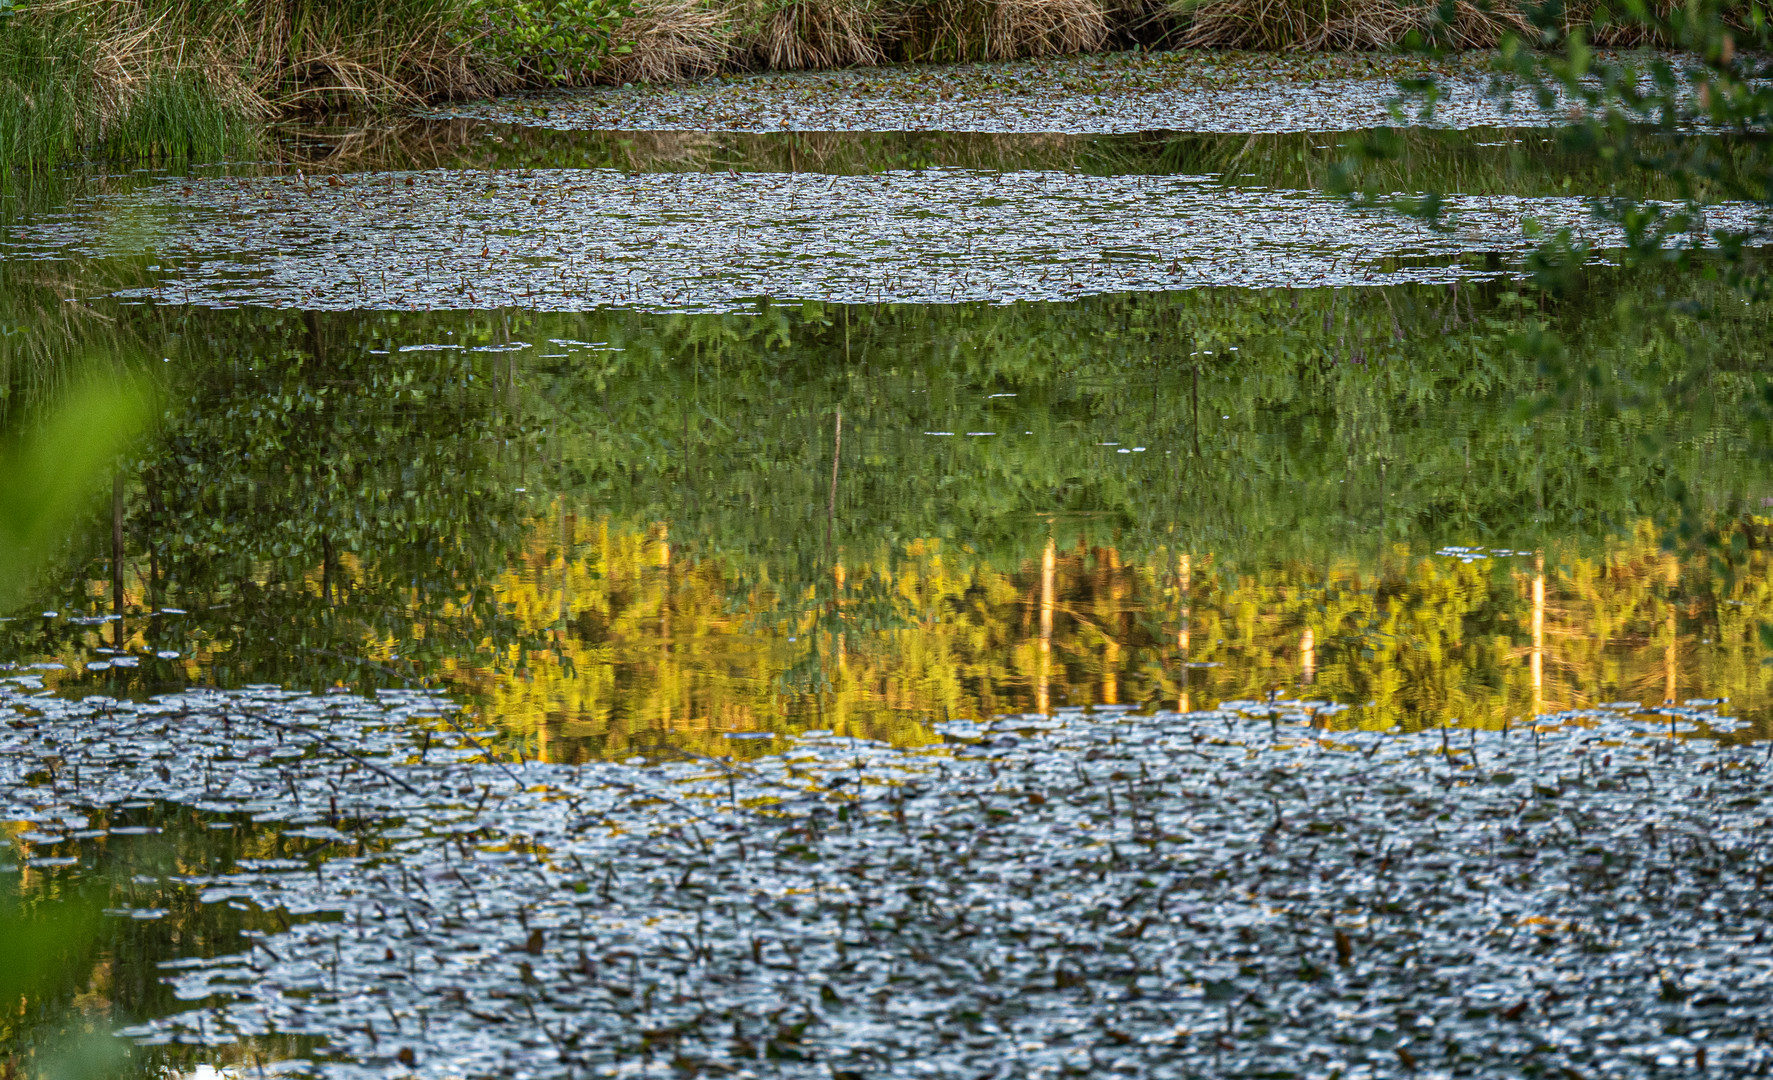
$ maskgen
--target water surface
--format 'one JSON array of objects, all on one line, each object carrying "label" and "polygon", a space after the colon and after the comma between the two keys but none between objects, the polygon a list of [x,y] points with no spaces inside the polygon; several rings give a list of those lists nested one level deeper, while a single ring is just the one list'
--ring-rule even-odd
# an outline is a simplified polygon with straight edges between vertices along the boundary
[{"label": "water surface", "polygon": [[[832,727],[908,744],[927,740],[931,720],[1099,703],[1193,705],[1305,689],[1355,707],[1344,721],[1378,728],[1487,723],[1614,700],[1728,696],[1751,718],[1762,710],[1760,511],[1773,489],[1755,445],[1751,372],[1765,360],[1759,312],[1647,326],[1614,298],[1642,287],[1638,276],[1598,270],[1553,319],[1589,355],[1652,376],[1677,338],[1716,389],[1712,409],[1522,412],[1544,384],[1514,339],[1545,318],[1507,286],[1187,291],[1056,304],[876,306],[758,304],[730,314],[324,313],[39,302],[162,385],[168,412],[124,489],[123,622],[111,611],[110,521],[99,519],[35,610],[3,625],[15,658],[69,661],[52,685],[127,694],[196,682],[452,686],[535,756],[623,756],[668,745],[746,752],[726,735]],[[1720,522],[1747,541],[1738,565],[1721,578],[1707,555],[1664,550],[1665,532],[1686,515]],[[8,339],[21,368],[34,334]]]},{"label": "water surface", "polygon": [[[22,609],[0,620],[1,923],[64,944],[0,1025],[6,1068],[154,1076],[199,1064],[323,1075],[1077,1075],[1669,1075],[1764,1068],[1759,855],[1770,684],[1765,306],[1663,269],[1622,269],[1583,200],[1641,190],[1483,102],[1473,68],[1457,67],[1448,127],[1378,133],[1399,60],[1122,57],[1009,67],[785,77],[496,104],[409,124],[292,126],[256,161],[64,178],[0,202],[0,409],[15,431],[80,374],[131,374],[154,388],[158,419]],[[1364,146],[1387,151],[1353,178],[1376,195],[1453,192],[1440,225],[1323,194]],[[1524,288],[1530,228],[1566,224],[1601,247],[1545,290]],[[144,1044],[118,1061],[110,1029]]]}]

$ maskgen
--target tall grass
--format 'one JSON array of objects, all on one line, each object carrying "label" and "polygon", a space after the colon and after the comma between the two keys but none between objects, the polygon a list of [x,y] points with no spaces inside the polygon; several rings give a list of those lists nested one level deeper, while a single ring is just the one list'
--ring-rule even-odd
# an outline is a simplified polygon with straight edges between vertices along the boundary
[{"label": "tall grass", "polygon": [[659,81],[694,78],[729,70],[815,69],[903,61],[945,61],[1005,59],[1087,51],[1134,40],[1134,23],[1146,18],[1128,19],[1129,7],[1102,0],[635,0],[632,14],[616,33],[617,40],[627,51],[616,53],[598,75],[600,81]]},{"label": "tall grass", "polygon": [[[639,82],[701,77],[721,71],[829,67],[895,61],[959,61],[1054,55],[1118,46],[1295,51],[1386,49],[1416,40],[1452,49],[1491,48],[1511,34],[1531,42],[1540,38],[1528,10],[1540,0],[634,0],[632,14],[616,35],[627,49],[597,74],[600,79]],[[1566,26],[1590,25],[1590,41],[1607,46],[1665,45],[1640,17],[1604,18],[1605,0],[1572,0],[1557,10]],[[1746,29],[1758,18],[1753,0],[1735,0],[1727,17]],[[1683,0],[1649,0],[1646,11],[1664,12]]]},{"label": "tall grass", "polygon": [[496,65],[477,62],[474,49],[483,32],[475,23],[476,8],[465,0],[46,0],[0,14],[0,167],[41,169],[78,154],[102,153],[115,157],[181,157],[223,155],[272,115],[355,107],[385,108],[502,89],[519,81]]},{"label": "tall grass", "polygon": [[78,149],[95,126],[97,110],[91,91],[90,66],[85,62],[83,41],[65,27],[16,15],[0,16],[0,163],[34,164],[55,162]]},{"label": "tall grass", "polygon": [[[1491,46],[1512,32],[1536,41],[1522,0],[24,0],[0,0],[0,185],[18,168],[39,170],[82,154],[126,158],[214,158],[241,147],[271,117],[354,109],[387,110],[544,84],[678,80],[734,70],[825,68],[899,61],[1002,59],[1089,51],[1115,45],[1282,50],[1385,48],[1419,36],[1449,47]],[[1600,44],[1649,44],[1642,18],[1597,25],[1594,39]],[[1563,15],[1571,24],[1589,21],[1602,0],[1572,0]],[[1748,19],[1754,0],[1737,0],[1730,10]],[[1680,0],[1650,0],[1655,11]]]}]

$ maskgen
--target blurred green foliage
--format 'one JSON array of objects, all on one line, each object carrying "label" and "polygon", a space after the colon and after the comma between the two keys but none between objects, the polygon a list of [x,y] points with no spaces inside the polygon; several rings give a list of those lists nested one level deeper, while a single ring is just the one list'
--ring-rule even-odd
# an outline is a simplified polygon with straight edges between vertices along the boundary
[{"label": "blurred green foliage", "polygon": [[[1623,245],[1603,254],[1576,240],[1567,228],[1546,234],[1527,221],[1527,233],[1541,241],[1525,262],[1524,286],[1556,308],[1584,291],[1588,268],[1600,257],[1629,269],[1652,270],[1658,289],[1635,297],[1635,318],[1647,326],[1678,326],[1657,364],[1612,365],[1552,322],[1512,335],[1511,346],[1538,370],[1538,387],[1520,403],[1520,416],[1535,420],[1585,409],[1624,415],[1649,406],[1696,412],[1729,409],[1753,457],[1773,461],[1773,373],[1763,361],[1728,362],[1736,374],[1730,393],[1722,394],[1705,327],[1738,319],[1773,295],[1764,244],[1773,237],[1773,146],[1766,134],[1773,119],[1773,26],[1760,2],[1697,0],[1675,5],[1632,0],[1575,19],[1561,0],[1524,7],[1533,33],[1511,33],[1502,41],[1489,90],[1507,112],[1548,120],[1561,155],[1599,183],[1587,193],[1593,218],[1619,228]],[[1381,178],[1406,151],[1408,134],[1384,129],[1366,134],[1329,177],[1329,187],[1365,204],[1383,203],[1445,225],[1441,192],[1389,198]],[[1716,503],[1685,484],[1670,484],[1663,521],[1665,545],[1709,552],[1715,573],[1726,582],[1742,559],[1743,534],[1718,526]],[[1413,105],[1418,119],[1432,120],[1443,90],[1433,77],[1401,81],[1400,117]],[[1727,200],[1756,212],[1747,226],[1721,227],[1708,218],[1707,207]],[[1676,451],[1661,432],[1645,431],[1640,438],[1644,456],[1658,459]],[[1596,39],[1653,41],[1659,49],[1597,50],[1589,43]],[[1412,44],[1433,51],[1431,33]],[[1773,648],[1773,628],[1762,628],[1762,639]],[[1755,338],[1767,340],[1764,317]]]},{"label": "blurred green foliage", "polygon": [[87,506],[97,484],[116,467],[116,458],[140,428],[147,410],[138,389],[109,380],[93,379],[77,385],[24,431],[16,433],[0,454],[0,604],[16,604],[37,567],[56,552],[78,514]]},{"label": "blurred green foliage", "polygon": [[27,908],[16,895],[0,891],[0,952],[8,961],[0,967],[0,1001],[12,1002],[32,997],[59,980],[75,955],[84,952],[97,930],[99,911],[90,898],[80,897],[52,905]]},{"label": "blurred green foliage", "polygon": [[[1764,137],[1773,114],[1773,27],[1762,4],[1740,0],[1694,0],[1681,4],[1652,4],[1639,0],[1597,7],[1587,18],[1576,18],[1561,0],[1524,6],[1534,32],[1506,35],[1494,59],[1489,93],[1506,113],[1549,127],[1559,154],[1573,170],[1592,179],[1586,190],[1594,216],[1623,230],[1627,263],[1671,263],[1706,279],[1720,277],[1765,296],[1765,263],[1752,253],[1752,242],[1773,235],[1773,145]],[[1380,196],[1387,167],[1405,155],[1417,135],[1409,129],[1380,129],[1365,135],[1328,179],[1331,188],[1371,201]],[[1565,232],[1546,237],[1544,249],[1532,267],[1534,284],[1556,295],[1585,255]],[[1400,80],[1399,118],[1430,122],[1446,94],[1433,75]],[[1706,205],[1726,200],[1747,203],[1763,212],[1749,228],[1719,228],[1707,221]],[[1440,215],[1439,194],[1464,188],[1439,187],[1400,207],[1434,218]],[[1657,42],[1663,49],[1597,50],[1589,42],[1598,37]],[[1413,38],[1413,47],[1437,53],[1433,33]]]},{"label": "blurred green foliage", "polygon": [[[86,376],[37,410],[14,411],[9,436],[0,447],[0,603],[9,606],[21,601],[43,563],[63,554],[68,534],[101,482],[116,470],[118,457],[141,428],[147,410],[139,387],[131,380]],[[0,890],[0,1013],[13,1015],[15,1003],[28,1003],[62,980],[72,959],[89,951],[98,926],[98,904],[80,891],[52,905],[28,906],[6,888]],[[38,1064],[41,1076],[96,1076],[112,1057],[110,1041],[75,1038]],[[8,339],[25,336],[42,327],[9,327]],[[12,1062],[0,1058],[7,1075],[13,1075]]]},{"label": "blurred green foliage", "polygon": [[127,1057],[127,1047],[101,1029],[79,1025],[59,1031],[51,1043],[25,1036],[17,1018],[39,1014],[45,997],[61,997],[70,974],[90,970],[95,945],[101,934],[100,896],[93,889],[72,887],[46,903],[27,903],[22,896],[0,888],[0,970],[0,1001],[5,1007],[5,1020],[0,1022],[0,1074],[33,1080],[90,1080],[115,1074]]}]

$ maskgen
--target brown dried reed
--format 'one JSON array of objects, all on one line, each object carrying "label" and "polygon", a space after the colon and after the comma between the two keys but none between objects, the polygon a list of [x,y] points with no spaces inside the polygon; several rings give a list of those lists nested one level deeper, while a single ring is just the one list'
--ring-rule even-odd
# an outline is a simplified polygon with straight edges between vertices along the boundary
[{"label": "brown dried reed", "polygon": [[1432,2],[1401,0],[1181,0],[1170,8],[1178,28],[1172,41],[1179,47],[1289,51],[1361,50],[1383,49],[1404,42],[1412,30],[1448,48],[1482,48],[1496,45],[1508,31],[1529,32],[1529,25],[1515,7],[1485,8],[1466,0],[1456,0],[1451,21],[1442,21],[1439,5]]},{"label": "brown dried reed", "polygon": [[[1525,0],[1454,0],[1449,7],[1436,0],[637,0],[636,14],[617,34],[633,51],[597,74],[600,81],[662,81],[702,77],[722,71],[825,68],[899,61],[951,61],[1016,58],[1092,51],[1113,45],[1273,51],[1382,50],[1404,44],[1414,36],[1448,49],[1492,48],[1513,32],[1531,40],[1536,33],[1525,13]],[[1596,45],[1626,47],[1659,44],[1637,22],[1618,22],[1589,30]],[[1591,25],[1601,0],[1573,0],[1564,11],[1567,27]],[[1652,7],[1663,15],[1680,0],[1653,0]]]},{"label": "brown dried reed", "polygon": [[885,12],[864,0],[789,0],[785,3],[759,4],[749,34],[753,65],[771,69],[810,69],[875,64],[887,61]]},{"label": "brown dried reed", "polygon": [[1104,47],[1112,38],[1109,10],[1100,0],[637,0],[634,13],[623,25],[616,38],[631,51],[612,60],[599,75],[600,81],[659,81],[703,77],[720,71],[817,69],[924,60],[1006,59],[1087,51]]},{"label": "brown dried reed", "polygon": [[624,20],[615,37],[617,44],[629,46],[626,54],[612,55],[598,74],[599,81],[618,83],[631,82],[673,82],[704,78],[723,69],[732,55],[735,32],[730,16],[703,0],[637,0],[630,16]]},{"label": "brown dried reed", "polygon": [[511,82],[474,61],[473,36],[464,25],[461,5],[453,0],[330,0],[243,0],[235,4],[197,0],[45,0],[14,16],[52,25],[80,44],[102,127],[128,112],[157,80],[185,77],[200,81],[211,101],[237,116],[250,117],[360,105],[387,107],[495,91]]}]

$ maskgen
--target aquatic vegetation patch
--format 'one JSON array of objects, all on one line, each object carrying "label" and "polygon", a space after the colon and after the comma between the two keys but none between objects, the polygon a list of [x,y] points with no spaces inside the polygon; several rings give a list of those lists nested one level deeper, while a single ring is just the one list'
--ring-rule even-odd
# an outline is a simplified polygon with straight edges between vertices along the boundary
[{"label": "aquatic vegetation patch", "polygon": [[[1603,249],[1619,239],[1589,221],[1586,201],[1572,197],[1449,197],[1440,227],[1381,208],[1355,208],[1324,194],[1226,187],[1208,176],[1087,177],[1055,172],[898,171],[862,176],[691,173],[631,175],[608,169],[486,173],[446,171],[339,176],[177,180],[20,225],[0,246],[0,258],[41,259],[130,256],[140,239],[113,240],[107,223],[120,217],[155,221],[168,238],[147,284],[116,291],[117,297],[216,306],[259,305],[333,310],[489,308],[580,310],[616,306],[648,310],[714,312],[742,309],[755,297],[836,302],[1001,303],[1220,285],[1275,287],[1452,282],[1501,273],[1535,246],[1527,227],[1563,228]],[[1710,223],[1752,219],[1752,206],[1713,207]]]},{"label": "aquatic vegetation patch", "polygon": [[1767,754],[1736,739],[1715,704],[1567,711],[1507,730],[1439,729],[1410,734],[1342,729],[1333,702],[1244,701],[1193,714],[1077,710],[940,724],[947,746],[920,754],[819,734],[764,759],[573,767],[491,759],[481,735],[455,727],[451,703],[420,693],[313,697],[271,690],[193,693],[146,702],[40,697],[27,674],[0,693],[0,807],[36,830],[27,860],[62,859],[56,837],[83,828],[93,808],[155,798],[253,815],[313,841],[311,856],[180,877],[205,900],[301,916],[237,956],[168,965],[164,975],[193,1009],[134,1028],[134,1038],[220,1044],[271,1032],[319,1037],[323,1053],[282,1069],[330,1076],[411,1075],[1132,1076],[1681,1075],[1762,1068],[1773,975],[1763,960]]},{"label": "aquatic vegetation patch", "polygon": [[1238,53],[1169,52],[1113,54],[1034,61],[930,67],[863,68],[819,73],[779,73],[723,78],[687,85],[606,88],[442,107],[427,116],[480,119],[564,130],[804,131],[930,131],[1070,133],[1343,131],[1410,121],[1414,113],[1393,112],[1399,78],[1433,74],[1443,87],[1432,121],[1442,127],[1556,125],[1563,117],[1518,94],[1511,115],[1490,95],[1485,53],[1435,64],[1411,55],[1286,55]]}]

